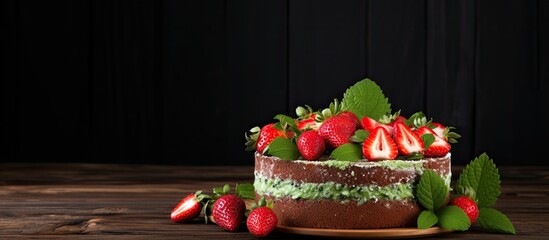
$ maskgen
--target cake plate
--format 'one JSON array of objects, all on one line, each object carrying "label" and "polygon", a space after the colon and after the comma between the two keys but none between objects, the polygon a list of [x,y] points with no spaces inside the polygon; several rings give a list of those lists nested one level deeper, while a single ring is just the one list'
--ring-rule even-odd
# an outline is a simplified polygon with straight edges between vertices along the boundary
[{"label": "cake plate", "polygon": [[409,228],[396,228],[374,229],[334,229],[312,228],[285,226],[279,225],[276,229],[276,231],[282,233],[329,237],[347,238],[378,239],[392,239],[413,238],[429,236],[452,232],[453,231],[437,227],[432,227],[427,229]]}]

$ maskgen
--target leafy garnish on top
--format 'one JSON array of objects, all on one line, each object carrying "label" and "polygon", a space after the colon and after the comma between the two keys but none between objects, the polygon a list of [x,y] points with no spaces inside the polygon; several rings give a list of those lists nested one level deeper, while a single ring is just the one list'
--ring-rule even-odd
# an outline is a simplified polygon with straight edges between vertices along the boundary
[{"label": "leafy garnish on top", "polygon": [[367,78],[365,78],[347,89],[343,97],[342,104],[344,109],[351,111],[356,114],[359,119],[362,119],[365,115],[373,119],[379,119],[383,116],[391,112],[391,105],[381,89],[375,82]]}]

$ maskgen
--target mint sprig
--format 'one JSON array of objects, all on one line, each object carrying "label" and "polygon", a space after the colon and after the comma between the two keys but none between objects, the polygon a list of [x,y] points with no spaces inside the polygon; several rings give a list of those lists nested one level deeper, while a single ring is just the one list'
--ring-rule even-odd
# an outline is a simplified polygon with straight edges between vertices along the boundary
[{"label": "mint sprig", "polygon": [[281,137],[277,137],[268,145],[265,151],[266,151],[268,155],[279,157],[280,159],[288,161],[295,160],[300,156],[299,149],[298,149],[296,144],[291,140],[287,138]]},{"label": "mint sprig", "polygon": [[365,115],[373,119],[379,119],[386,114],[391,112],[391,106],[380,87],[373,81],[367,78],[365,78],[347,89],[343,96],[342,103],[343,109],[349,110],[356,114],[359,119],[362,119]]},{"label": "mint sprig", "polygon": [[[492,159],[490,159],[486,153],[483,153],[468,164],[460,175],[456,183],[457,189],[466,189],[466,187],[470,187],[476,194],[479,208],[486,207],[490,207],[495,204],[500,194],[500,178],[498,170]],[[465,195],[459,191],[458,194]]]},{"label": "mint sprig", "polygon": [[[500,179],[499,172],[492,159],[491,160],[485,152],[467,164],[463,171],[459,176],[454,189],[454,195],[463,195],[475,200],[479,208],[479,215],[476,222],[482,230],[489,232],[512,234],[516,234],[516,231],[511,221],[502,213],[492,207],[496,202],[500,194]],[[421,205],[425,208],[418,217],[417,222],[418,228],[423,229],[437,225],[446,229],[463,231],[468,230],[471,224],[469,219],[465,212],[460,208],[452,205],[440,206],[440,201],[442,194],[440,189],[445,186],[440,176],[431,170],[427,170],[420,178],[417,188],[417,197]]]},{"label": "mint sprig", "polygon": [[340,146],[333,150],[330,156],[330,158],[331,158],[342,161],[350,161],[354,162],[359,160],[363,158],[362,148],[358,144],[354,143],[347,143]]}]

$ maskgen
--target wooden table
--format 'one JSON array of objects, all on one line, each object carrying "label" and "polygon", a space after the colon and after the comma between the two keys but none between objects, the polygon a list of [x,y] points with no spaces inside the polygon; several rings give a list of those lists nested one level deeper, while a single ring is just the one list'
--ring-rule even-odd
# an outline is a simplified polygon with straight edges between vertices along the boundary
[{"label": "wooden table", "polygon": [[[170,221],[169,213],[182,197],[197,190],[211,192],[213,188],[224,184],[249,183],[253,181],[253,166],[200,167],[140,165],[76,164],[26,164],[4,163],[0,165],[0,239],[155,239],[255,239],[251,234],[245,231],[233,233],[224,231],[215,224],[206,224],[201,220],[186,224],[177,224]],[[502,194],[495,207],[507,215],[514,224],[517,231],[517,236],[500,234],[484,233],[473,228],[465,232],[454,232],[421,239],[437,239],[441,237],[452,239],[549,239],[549,167],[499,167],[502,178]],[[304,239],[308,236],[273,233],[266,239]],[[459,166],[453,166],[454,177],[462,170]]]}]

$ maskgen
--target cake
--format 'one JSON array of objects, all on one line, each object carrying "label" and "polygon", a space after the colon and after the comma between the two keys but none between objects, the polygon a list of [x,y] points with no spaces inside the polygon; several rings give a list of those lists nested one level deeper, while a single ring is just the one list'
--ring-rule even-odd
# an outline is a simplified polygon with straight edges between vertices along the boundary
[{"label": "cake", "polygon": [[419,179],[425,171],[431,170],[441,177],[449,188],[452,173],[450,143],[455,143],[460,134],[450,131],[454,128],[427,119],[424,113],[418,112],[406,117],[397,112],[391,112],[390,105],[377,84],[369,79],[364,79],[347,89],[341,103],[335,98],[328,108],[315,111],[307,105],[296,108],[296,118],[280,114],[275,116],[276,122],[268,123],[261,127],[254,127],[246,137],[247,150],[254,151],[254,189],[257,200],[264,199],[271,203],[281,225],[297,227],[343,229],[376,229],[385,228],[416,227],[416,221],[422,209],[416,196],[416,187]]}]

